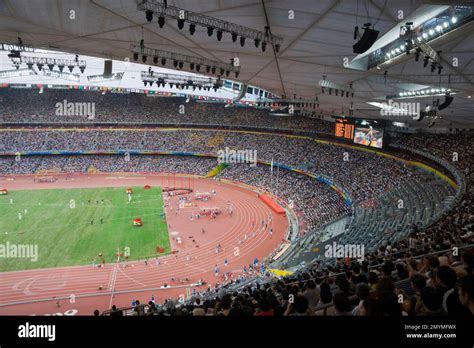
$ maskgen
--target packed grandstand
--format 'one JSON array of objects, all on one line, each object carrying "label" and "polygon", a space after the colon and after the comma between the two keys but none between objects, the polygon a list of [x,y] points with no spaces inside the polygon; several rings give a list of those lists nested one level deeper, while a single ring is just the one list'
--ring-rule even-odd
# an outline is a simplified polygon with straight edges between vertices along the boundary
[{"label": "packed grandstand", "polygon": [[[2,178],[6,180],[18,175],[44,173],[117,173],[168,173],[206,176],[214,169],[218,150],[251,148],[258,153],[258,165],[231,164],[216,175],[213,180],[227,180],[246,184],[278,197],[282,202],[291,202],[298,223],[288,238],[291,245],[278,259],[266,258],[266,270],[249,270],[217,286],[201,287],[185,300],[172,298],[159,303],[148,298],[134,297],[132,307],[96,308],[95,315],[228,316],[295,316],[324,315],[348,316],[473,314],[474,310],[474,214],[472,173],[474,154],[472,133],[445,135],[410,134],[394,133],[385,149],[376,151],[348,145],[332,137],[334,122],[314,118],[269,116],[268,111],[247,107],[226,107],[222,104],[191,101],[176,97],[156,98],[138,94],[119,94],[47,89],[41,94],[36,90],[1,88],[0,93],[1,108],[0,165]],[[54,102],[63,100],[96,103],[96,119],[56,116]],[[364,254],[361,258],[326,257],[319,251],[332,242],[365,246]],[[287,275],[276,277],[267,268],[292,271]],[[183,115],[177,111],[182,104],[187,110]],[[323,180],[330,178],[331,186]]]}]

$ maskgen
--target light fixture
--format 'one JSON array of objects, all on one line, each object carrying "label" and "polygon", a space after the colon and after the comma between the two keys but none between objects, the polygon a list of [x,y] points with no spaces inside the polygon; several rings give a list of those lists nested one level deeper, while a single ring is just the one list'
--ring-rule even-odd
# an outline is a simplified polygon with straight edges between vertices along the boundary
[{"label": "light fixture", "polygon": [[431,29],[429,31],[429,35],[432,36],[433,36],[435,32],[433,31],[435,30]]},{"label": "light fixture", "polygon": [[429,56],[427,55],[425,55],[423,63],[423,64],[425,68],[428,64],[429,60]]},{"label": "light fixture", "polygon": [[181,31],[184,27],[184,24],[185,20],[183,19],[178,19],[178,27]]},{"label": "light fixture", "polygon": [[452,17],[451,20],[452,25],[453,24],[457,23],[457,17]]},{"label": "light fixture", "polygon": [[153,11],[146,11],[145,14],[146,14],[146,18],[147,22],[151,22],[153,19]]},{"label": "light fixture", "polygon": [[223,32],[220,30],[218,30],[216,36],[218,41],[221,41],[222,40]]},{"label": "light fixture", "polygon": [[262,52],[265,52],[266,48],[266,43],[267,42],[263,41],[261,46],[262,50]]},{"label": "light fixture", "polygon": [[260,40],[259,39],[255,39],[254,42],[256,48],[258,48],[260,43]]},{"label": "light fixture", "polygon": [[415,61],[419,61],[420,54],[422,50],[421,49],[419,46],[416,50],[415,55]]},{"label": "light fixture", "polygon": [[232,36],[232,41],[235,42],[237,41],[238,35],[237,33],[233,32],[232,31],[231,38]]},{"label": "light fixture", "polygon": [[184,64],[181,60],[179,63],[179,69],[182,69],[184,65]]},{"label": "light fixture", "polygon": [[440,75],[442,71],[443,68],[440,64],[438,67],[438,75]]},{"label": "light fixture", "polygon": [[166,58],[162,58],[161,61],[162,66],[165,66],[166,64]]},{"label": "light fixture", "polygon": [[240,43],[241,47],[244,47],[245,43],[245,37],[242,37],[241,35],[240,39]]},{"label": "light fixture", "polygon": [[145,63],[147,61],[147,57],[148,56],[144,55],[142,57],[142,62]]},{"label": "light fixture", "polygon": [[448,28],[449,26],[449,22],[445,21],[443,24],[444,28]]},{"label": "light fixture", "polygon": [[163,27],[165,23],[165,17],[161,16],[160,16],[158,20],[159,27],[162,28],[163,28]]},{"label": "light fixture", "polygon": [[214,28],[212,27],[207,27],[207,33],[210,38],[213,34],[213,32]]},{"label": "light fixture", "polygon": [[195,24],[190,24],[189,28],[190,34],[190,35],[194,35],[196,28]]},{"label": "light fixture", "polygon": [[442,26],[441,25],[437,25],[436,27],[436,31],[441,32],[442,30]]},{"label": "light fixture", "polygon": [[134,61],[137,61],[138,59],[138,53],[133,53],[133,57]]},{"label": "light fixture", "polygon": [[158,64],[158,56],[154,56],[153,58],[153,62],[155,65]]}]

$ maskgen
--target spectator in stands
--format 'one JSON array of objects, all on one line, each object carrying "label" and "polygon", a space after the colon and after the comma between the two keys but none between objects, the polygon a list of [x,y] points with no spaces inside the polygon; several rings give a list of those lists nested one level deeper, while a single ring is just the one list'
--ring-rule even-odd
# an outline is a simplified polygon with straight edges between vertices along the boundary
[{"label": "spectator in stands", "polygon": [[437,270],[435,278],[435,284],[437,288],[443,295],[443,299],[442,304],[443,310],[449,314],[465,314],[466,309],[461,303],[459,299],[459,295],[456,286],[457,277],[456,276],[456,272],[448,266],[440,266]]},{"label": "spectator in stands", "polygon": [[258,302],[258,306],[255,316],[272,316],[274,315],[273,310],[271,307],[270,301],[265,297],[262,297]]},{"label": "spectator in stands", "polygon": [[305,289],[302,294],[307,300],[308,301],[308,305],[311,310],[314,310],[317,306],[319,302],[320,298],[320,291],[317,287],[316,283],[312,280],[309,280],[309,281],[305,283]]},{"label": "spectator in stands", "polygon": [[308,304],[308,300],[303,296],[302,295],[298,295],[294,297],[294,302],[290,302],[284,315],[287,316],[306,316],[312,313],[309,308]]},{"label": "spectator in stands", "polygon": [[352,315],[356,316],[360,316],[363,315],[364,311],[363,309],[364,305],[364,301],[370,296],[370,288],[367,284],[363,282],[359,282],[356,287],[356,295],[358,299],[358,304],[352,311]]},{"label": "spectator in stands", "polygon": [[347,294],[341,291],[339,291],[334,294],[333,298],[333,302],[335,307],[335,315],[338,316],[348,316],[352,315],[349,298],[348,298]]},{"label": "spectator in stands", "polygon": [[437,316],[446,315],[446,310],[445,312],[442,305],[443,303],[443,293],[439,289],[434,287],[426,286],[422,291],[421,296],[421,300],[425,309],[425,310],[420,313],[420,315],[431,316]]},{"label": "spectator in stands", "polygon": [[459,299],[462,305],[469,309],[471,315],[474,315],[474,275],[469,275],[461,279],[461,280],[459,288]]}]

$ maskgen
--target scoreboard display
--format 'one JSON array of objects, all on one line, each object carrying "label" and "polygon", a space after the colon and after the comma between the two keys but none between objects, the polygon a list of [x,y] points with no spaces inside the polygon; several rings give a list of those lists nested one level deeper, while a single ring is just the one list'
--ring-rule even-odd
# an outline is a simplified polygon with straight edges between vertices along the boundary
[{"label": "scoreboard display", "polygon": [[354,139],[354,133],[355,127],[353,121],[352,121],[348,119],[338,118],[337,120],[336,118],[335,132],[335,136],[338,137],[347,139],[352,140]]},{"label": "scoreboard display", "polygon": [[379,148],[383,148],[384,128],[378,121],[349,118],[337,118],[335,124],[335,137],[346,139],[354,143],[371,147]]}]

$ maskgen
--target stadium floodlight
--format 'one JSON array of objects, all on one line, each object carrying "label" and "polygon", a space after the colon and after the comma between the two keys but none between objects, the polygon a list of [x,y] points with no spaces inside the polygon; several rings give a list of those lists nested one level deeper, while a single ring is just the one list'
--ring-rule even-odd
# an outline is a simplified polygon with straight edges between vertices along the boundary
[{"label": "stadium floodlight", "polygon": [[218,88],[222,87],[223,83],[220,79],[193,75],[160,73],[155,72],[153,75],[150,71],[142,71],[141,74],[142,81],[146,82],[151,85],[155,82],[159,87],[162,83],[163,87],[167,84],[171,86],[175,86],[178,88],[183,88],[187,86],[193,87],[193,91],[197,87],[201,88],[204,87],[213,88],[215,85]]},{"label": "stadium floodlight", "polygon": [[[267,30],[261,31],[217,18],[197,13],[173,6],[168,5],[166,1],[160,2],[153,0],[141,0],[137,2],[137,10],[147,13],[148,11],[160,17],[158,21],[160,28],[164,26],[165,17],[190,23],[190,25],[196,26],[197,25],[207,29],[208,36],[211,37],[215,29],[217,32],[218,40],[220,41],[224,32],[230,33],[233,41],[236,42],[238,36],[254,40],[260,42],[264,40],[269,44],[274,46],[278,45],[280,47],[283,40],[281,37],[274,35]],[[194,29],[189,31],[193,36]],[[244,46],[241,40],[241,45]],[[147,19],[149,18],[147,14]]]},{"label": "stadium floodlight", "polygon": [[200,66],[207,66],[212,67],[212,73],[215,74],[216,68],[220,69],[222,76],[226,70],[233,72],[240,71],[240,66],[236,66],[232,64],[224,63],[220,61],[216,61],[205,58],[190,56],[173,52],[150,48],[143,46],[136,45],[132,45],[132,53],[144,56],[154,56],[158,57],[162,59],[169,59],[173,60],[173,64],[175,68],[180,67],[178,68],[183,69],[184,63],[189,64],[193,63],[195,67],[199,65]]},{"label": "stadium floodlight", "polygon": [[32,65],[36,65],[40,71],[42,70],[45,65],[48,66],[49,70],[53,70],[55,65],[56,66],[60,67],[61,72],[66,65],[71,71],[70,67],[74,67],[78,66],[82,73],[87,65],[85,60],[77,60],[54,58],[43,57],[29,56],[21,56],[19,62],[27,65],[28,66]]}]

